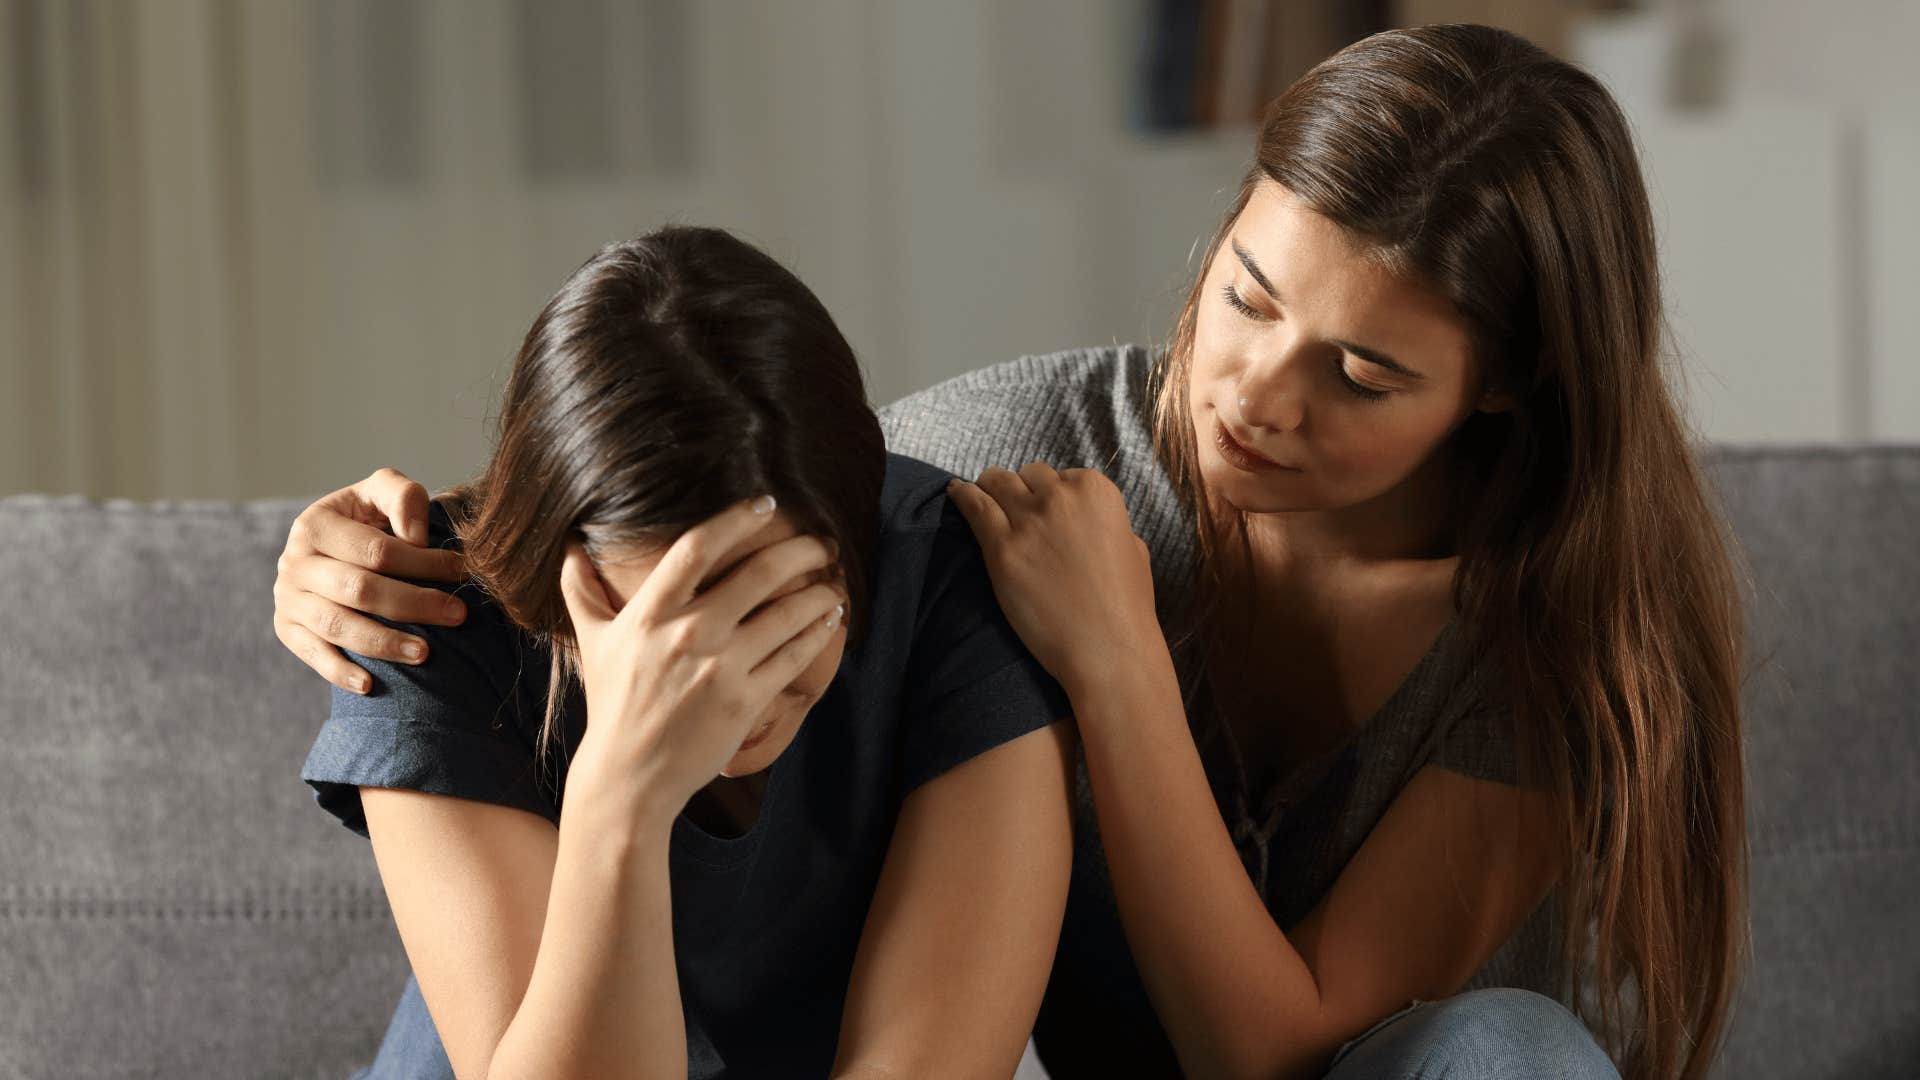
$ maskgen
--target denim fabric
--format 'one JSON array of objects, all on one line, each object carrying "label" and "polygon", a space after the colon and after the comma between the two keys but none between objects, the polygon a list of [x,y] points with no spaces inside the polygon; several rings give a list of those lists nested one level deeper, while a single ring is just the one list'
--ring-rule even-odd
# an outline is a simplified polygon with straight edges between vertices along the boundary
[{"label": "denim fabric", "polygon": [[353,1075],[349,1080],[456,1080],[455,1076],[414,977],[409,974],[398,1004],[372,1064]]},{"label": "denim fabric", "polygon": [[1588,1030],[1572,1012],[1547,996],[1516,988],[1491,988],[1463,993],[1434,1003],[1417,1001],[1345,1044],[1336,1055],[1325,1080],[1564,1080],[1618,1080],[1619,1072]]},{"label": "denim fabric", "polygon": [[[1460,994],[1442,1001],[1415,1003],[1377,1023],[1339,1049],[1325,1080],[1618,1080],[1619,1073],[1580,1020],[1553,999],[1520,989],[1492,988]],[[350,1080],[454,1080],[454,1075],[415,981],[410,975],[374,1062]]]}]

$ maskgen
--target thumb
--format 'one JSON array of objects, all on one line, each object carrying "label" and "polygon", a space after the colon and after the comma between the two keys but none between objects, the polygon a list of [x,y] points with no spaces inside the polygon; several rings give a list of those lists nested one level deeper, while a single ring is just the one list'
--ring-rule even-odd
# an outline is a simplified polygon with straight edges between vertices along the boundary
[{"label": "thumb", "polygon": [[947,491],[948,499],[967,521],[977,540],[983,547],[1009,527],[1004,510],[992,495],[971,482],[955,477],[948,482]]},{"label": "thumb", "polygon": [[602,626],[610,622],[617,614],[610,602],[596,568],[578,541],[568,541],[560,572],[560,584],[563,601],[572,623],[576,640],[583,648]]}]

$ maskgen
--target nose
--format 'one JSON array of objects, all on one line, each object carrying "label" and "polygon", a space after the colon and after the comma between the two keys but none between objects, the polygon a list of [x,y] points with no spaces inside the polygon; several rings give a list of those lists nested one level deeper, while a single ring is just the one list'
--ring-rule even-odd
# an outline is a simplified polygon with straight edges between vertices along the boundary
[{"label": "nose", "polygon": [[1285,432],[1300,428],[1305,418],[1306,381],[1303,369],[1304,355],[1288,352],[1255,359],[1240,374],[1234,393],[1241,421],[1249,427]]}]

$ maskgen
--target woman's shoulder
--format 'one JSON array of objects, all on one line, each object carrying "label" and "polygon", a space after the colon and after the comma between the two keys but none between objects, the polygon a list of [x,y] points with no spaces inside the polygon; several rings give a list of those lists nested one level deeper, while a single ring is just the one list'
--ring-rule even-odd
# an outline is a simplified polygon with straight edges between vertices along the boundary
[{"label": "woman's shoulder", "polygon": [[1148,454],[1151,407],[1148,390],[1155,356],[1143,346],[1130,345],[1075,349],[1025,356],[955,376],[880,408],[879,415],[890,448],[969,477],[987,466],[1015,460],[1047,460],[1061,467],[1096,466],[1116,453]]},{"label": "woman's shoulder", "polygon": [[946,577],[956,564],[981,561],[978,544],[965,518],[947,494],[947,482],[957,474],[937,464],[889,451],[880,500],[876,569],[875,602],[898,603],[922,597],[927,587]]},{"label": "woman's shoulder", "polygon": [[[374,615],[368,617],[427,641],[429,656],[441,661],[417,666],[379,663],[375,679],[385,673],[391,682],[402,676],[417,689],[467,695],[490,694],[505,700],[525,685],[528,661],[541,651],[534,640],[519,630],[480,581],[468,576],[456,581],[402,579],[410,584],[436,589],[458,598],[465,605],[466,617],[454,626],[402,623]],[[436,494],[429,503],[427,518],[427,547],[461,551],[459,523],[463,510],[459,491]],[[369,659],[356,656],[355,662],[368,667]]]},{"label": "woman's shoulder", "polygon": [[1090,468],[1107,474],[1125,497],[1135,530],[1155,552],[1156,573],[1177,577],[1191,553],[1191,526],[1152,445],[1155,377],[1162,353],[1141,345],[1111,345],[1029,355],[959,375],[894,402],[878,410],[890,450],[945,471],[972,480],[989,465],[1013,469],[1040,460],[1060,469]]}]

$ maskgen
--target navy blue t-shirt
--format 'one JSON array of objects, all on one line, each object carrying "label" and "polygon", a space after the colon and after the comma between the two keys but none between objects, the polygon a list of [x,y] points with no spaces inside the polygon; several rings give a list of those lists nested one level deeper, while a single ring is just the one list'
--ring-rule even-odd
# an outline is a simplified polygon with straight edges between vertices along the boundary
[{"label": "navy blue t-shirt", "polygon": [[[859,646],[847,648],[835,677],[770,770],[758,818],[741,836],[715,836],[681,814],[672,826],[669,857],[675,946],[693,1077],[825,1076],[831,1066],[855,951],[902,800],[915,787],[963,761],[1070,714],[1067,697],[1025,648],[996,604],[980,551],[964,519],[945,497],[946,471],[889,453],[881,499],[867,631]],[[551,667],[547,649],[516,629],[474,583],[431,583],[464,599],[470,614],[456,628],[393,623],[429,642],[429,659],[418,667],[350,655],[374,676],[366,696],[335,690],[331,710],[301,771],[320,804],[355,832],[367,835],[358,786],[411,789],[518,807],[558,825],[568,757],[585,730],[584,697],[576,685],[568,695],[544,768],[534,754]],[[429,538],[435,546],[458,547],[444,509],[433,506]]]}]

